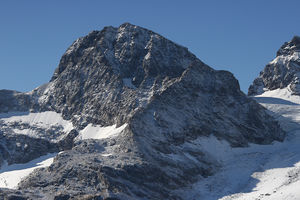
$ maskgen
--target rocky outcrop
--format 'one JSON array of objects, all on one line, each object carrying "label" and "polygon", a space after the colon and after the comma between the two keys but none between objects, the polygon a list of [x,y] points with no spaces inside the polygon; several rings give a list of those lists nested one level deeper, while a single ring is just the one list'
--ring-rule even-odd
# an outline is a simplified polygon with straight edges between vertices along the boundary
[{"label": "rocky outcrop", "polygon": [[[201,151],[198,142],[201,138],[213,135],[219,139],[227,140],[233,146],[245,146],[249,143],[268,144],[275,140],[283,141],[284,133],[275,120],[266,113],[265,109],[240,91],[238,82],[230,72],[214,70],[202,62],[186,49],[149,30],[126,23],[117,28],[107,27],[100,31],[95,31],[75,41],[63,56],[50,82],[30,92],[30,109],[37,112],[50,110],[62,113],[64,119],[72,121],[77,130],[72,131],[57,143],[69,150],[58,155],[50,167],[36,170],[19,184],[19,191],[29,191],[49,199],[178,199],[182,199],[173,190],[183,188],[196,181],[215,173],[220,165],[213,156]],[[99,140],[76,140],[77,133],[89,124],[108,126],[117,124],[117,126],[126,125],[125,129],[117,135]]]},{"label": "rocky outcrop", "polygon": [[30,104],[31,100],[30,101],[30,96],[25,93],[17,92],[18,91],[4,90],[0,90],[0,113],[10,112],[25,111],[29,111]]},{"label": "rocky outcrop", "polygon": [[286,42],[277,52],[276,58],[268,64],[266,66],[262,72],[260,73],[259,77],[255,79],[253,83],[249,88],[248,95],[257,95],[261,94],[265,91],[285,88],[289,88],[293,94],[298,95],[300,94],[300,52],[300,36],[295,36],[290,42]]},{"label": "rocky outcrop", "polygon": [[4,133],[0,130],[0,167],[4,162],[5,161],[8,165],[16,163],[25,163],[30,161],[36,158],[46,154],[49,153],[57,152],[59,149],[57,145],[50,142],[46,140],[35,138],[30,137],[25,135],[17,135],[9,133]]}]

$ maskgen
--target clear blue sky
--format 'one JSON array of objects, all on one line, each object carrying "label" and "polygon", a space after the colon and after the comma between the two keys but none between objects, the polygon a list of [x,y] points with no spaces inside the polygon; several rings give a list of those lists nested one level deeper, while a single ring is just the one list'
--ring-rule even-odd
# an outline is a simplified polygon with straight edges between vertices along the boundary
[{"label": "clear blue sky", "polygon": [[285,41],[289,41],[294,35],[300,35],[300,0],[209,0],[205,1],[197,0],[153,0],[149,1],[143,0],[97,0],[53,0],[49,1],[33,0],[2,0],[0,6],[0,89],[13,89],[21,91],[29,91],[42,84],[48,82],[59,62],[60,58],[69,45],[77,38],[85,35],[93,30],[100,30],[107,25],[118,26],[126,21],[152,30],[186,47],[203,61],[215,69],[222,69],[231,71],[239,81],[242,89],[245,93],[250,84],[268,62],[275,57],[277,50]]}]

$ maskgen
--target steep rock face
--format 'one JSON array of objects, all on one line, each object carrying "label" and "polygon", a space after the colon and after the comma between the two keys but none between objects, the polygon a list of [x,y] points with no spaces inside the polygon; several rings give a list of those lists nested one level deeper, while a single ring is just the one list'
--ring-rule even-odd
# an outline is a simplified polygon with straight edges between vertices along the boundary
[{"label": "steep rock face", "polygon": [[128,24],[123,24],[119,28],[107,27],[100,31],[94,31],[86,36],[75,41],[63,56],[59,65],[55,72],[49,85],[43,93],[40,103],[46,107],[62,112],[65,117],[81,124],[89,122],[105,125],[118,124],[123,124],[128,119],[128,115],[132,115],[135,109],[143,106],[157,89],[161,87],[165,78],[170,79],[180,76],[182,73],[196,57],[185,48],[174,43],[151,31],[135,26]]},{"label": "steep rock face", "polygon": [[293,94],[298,95],[300,94],[300,81],[299,83],[300,77],[300,36],[296,36],[289,42],[287,42],[278,50],[276,58],[268,64],[260,74],[258,78],[255,79],[253,83],[249,88],[248,95],[257,95],[261,94],[265,91],[278,89],[289,88]]},{"label": "steep rock face", "polygon": [[[261,143],[269,143],[273,140],[283,138],[280,130],[276,123],[269,121],[269,117],[261,107],[251,100],[246,97],[240,90],[236,79],[229,72],[223,71],[215,71],[200,63],[197,63],[190,66],[178,80],[159,95],[155,96],[154,100],[148,105],[147,110],[144,110],[142,116],[148,113],[153,115],[155,127],[159,127],[158,134],[166,134],[166,139],[178,143],[182,143],[187,140],[191,140],[203,135],[207,136],[212,134],[219,138],[228,140],[234,146],[245,146],[248,142]],[[143,125],[136,129],[136,133],[140,130],[150,130],[154,128]],[[135,119],[136,124],[142,124],[138,121],[142,118],[138,115]],[[278,133],[275,135],[271,134],[273,130]],[[191,95],[181,95],[187,93]],[[140,121],[146,121],[146,119]]]},{"label": "steep rock face", "polygon": [[217,71],[204,64],[185,48],[174,43],[151,31],[126,23],[117,28],[107,27],[100,31],[95,31],[86,36],[75,41],[63,56],[50,82],[29,93],[30,99],[29,108],[37,112],[49,110],[61,113],[65,120],[71,120],[80,133],[88,124],[106,126],[117,124],[117,126],[126,125],[122,131],[112,137],[104,137],[99,140],[82,140],[78,139],[76,130],[72,130],[68,135],[55,141],[71,150],[59,154],[49,168],[37,170],[19,184],[20,192],[39,194],[41,198],[72,199],[107,198],[130,199],[182,199],[177,195],[172,193],[173,190],[186,187],[197,180],[215,173],[220,165],[214,156],[200,150],[201,138],[213,135],[219,139],[224,139],[230,142],[232,146],[246,146],[249,142],[267,144],[275,140],[283,140],[284,134],[277,122],[266,113],[265,109],[240,91],[238,82],[231,73],[224,71]]},{"label": "steep rock face", "polygon": [[30,137],[25,135],[17,135],[9,133],[4,133],[0,130],[0,166],[2,165],[4,161],[7,162],[8,165],[16,163],[25,163],[48,153],[57,152],[59,149],[57,145],[53,144],[46,140],[35,138]]},{"label": "steep rock face", "polygon": [[[224,125],[230,123],[229,127],[239,127],[235,130],[232,130],[227,139],[231,137],[236,139],[242,144],[249,142],[258,142],[253,138],[258,137],[262,140],[269,140],[269,142],[275,138],[282,138],[279,134],[274,134],[274,138],[264,137],[268,134],[273,136],[268,130],[276,129],[276,125],[272,126],[264,124],[268,116],[263,114],[255,116],[261,108],[243,95],[240,91],[237,80],[229,73],[221,71],[215,71],[200,61],[184,47],[178,45],[153,32],[130,24],[126,23],[117,28],[107,27],[100,31],[93,31],[88,35],[77,40],[71,45],[64,55],[49,84],[37,89],[32,94],[37,94],[39,105],[45,109],[52,109],[62,113],[65,118],[71,120],[80,127],[85,127],[88,123],[99,124],[103,126],[115,124],[120,125],[130,121],[130,118],[138,112],[142,112],[152,104],[156,106],[162,102],[158,101],[153,102],[156,98],[171,94],[164,106],[170,105],[175,107],[185,101],[180,95],[194,96],[188,100],[190,108],[199,103],[199,109],[197,120],[202,121],[206,116],[199,114],[207,109],[208,118],[212,116],[210,120],[206,119],[202,126],[213,127],[206,122],[219,118],[232,117],[231,121],[221,120]],[[184,110],[187,106],[181,105],[182,113],[189,113],[193,110]],[[212,128],[207,128],[206,135],[215,132]],[[178,101],[174,101],[173,95],[178,94]],[[238,112],[241,116],[236,117],[233,112]],[[165,121],[172,123],[171,117]],[[218,135],[223,136],[228,134],[221,133]],[[194,119],[190,115],[187,119]],[[181,89],[181,94],[176,91]],[[223,109],[227,106],[231,109]],[[241,123],[241,119],[246,121]]]}]

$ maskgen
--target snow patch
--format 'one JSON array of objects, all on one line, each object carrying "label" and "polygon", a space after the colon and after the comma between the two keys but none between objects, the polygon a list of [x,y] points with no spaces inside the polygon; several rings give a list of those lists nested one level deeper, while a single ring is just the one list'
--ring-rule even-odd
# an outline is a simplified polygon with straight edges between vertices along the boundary
[{"label": "snow patch", "polygon": [[5,188],[13,189],[17,189],[18,184],[20,183],[22,179],[23,179],[36,169],[50,166],[53,162],[54,157],[58,154],[55,153],[51,153],[53,154],[48,154],[44,156],[42,156],[27,163],[22,164],[4,165],[0,170],[0,187]]},{"label": "snow patch", "polygon": [[126,128],[127,124],[125,122],[125,124],[117,128],[116,129],[116,125],[115,125],[104,127],[97,125],[90,124],[86,126],[83,130],[81,130],[79,134],[76,138],[76,140],[96,139],[102,139],[116,136],[120,133]]},{"label": "snow patch", "polygon": [[147,60],[150,58],[151,54],[152,53],[148,52],[145,57],[144,59]]},{"label": "snow patch", "polygon": [[[269,98],[269,101],[265,103],[270,104],[276,104],[276,99],[279,100],[284,100],[289,101],[293,103],[298,104],[300,105],[300,96],[296,95],[292,95],[292,91],[288,87],[285,88],[272,90],[266,91],[263,94],[255,96],[256,98],[265,97]],[[271,99],[272,98],[274,99]],[[278,101],[277,102],[278,104]]]},{"label": "snow patch", "polygon": [[232,157],[232,149],[230,145],[227,141],[217,139],[215,136],[211,135],[208,137],[201,137],[194,141],[193,140],[193,144],[199,146],[199,149],[203,152],[205,152],[209,154],[215,159],[220,162],[222,162],[227,159]]},{"label": "snow patch", "polygon": [[62,118],[61,114],[51,111],[45,111],[47,112],[35,113],[18,113],[20,114],[15,113],[9,114],[11,113],[6,114],[2,114],[0,115],[0,119],[7,123],[11,123],[16,122],[25,123],[31,125],[35,125],[43,128],[47,128],[52,125],[60,126],[64,127],[64,131],[67,132],[73,129],[73,126],[71,122],[67,121]]},{"label": "snow patch", "polygon": [[101,154],[101,156],[106,157],[112,156],[114,154],[108,153],[106,154]]},{"label": "snow patch", "polygon": [[58,140],[73,129],[74,129],[73,124],[69,121],[63,119],[61,114],[51,111],[45,111],[47,112],[35,113],[24,112],[12,113],[0,113],[0,130],[3,129],[7,132],[11,131],[12,134],[21,134],[29,136],[35,138],[42,138],[50,140],[54,142]]}]

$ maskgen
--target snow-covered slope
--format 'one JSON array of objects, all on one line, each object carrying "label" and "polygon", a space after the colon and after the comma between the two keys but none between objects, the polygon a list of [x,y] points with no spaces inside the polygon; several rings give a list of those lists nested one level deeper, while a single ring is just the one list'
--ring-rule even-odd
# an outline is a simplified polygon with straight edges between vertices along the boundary
[{"label": "snow-covered slope", "polygon": [[47,167],[51,165],[53,161],[53,158],[58,154],[54,153],[51,153],[53,154],[48,154],[44,156],[42,156],[27,163],[20,164],[6,165],[8,164],[5,165],[0,168],[0,186],[1,188],[5,188],[16,189],[18,185],[21,181],[23,179],[36,169],[43,167]]},{"label": "snow-covered slope", "polygon": [[[280,200],[284,199],[289,200],[300,200],[300,100],[300,89],[299,85],[300,75],[300,37],[296,36],[289,42],[287,42],[278,50],[276,58],[267,65],[249,88],[248,94],[253,96],[255,100],[268,109],[268,113],[278,120],[281,127],[287,132],[287,136],[283,143],[275,142],[269,145],[258,145],[252,144],[245,148],[231,148],[227,142],[212,137],[208,138],[204,145],[200,144],[203,147],[216,159],[220,160],[222,166],[218,173],[204,180],[201,180],[190,188],[184,191],[178,191],[189,197],[186,199],[227,200]],[[206,141],[202,139],[202,142]]]},{"label": "snow-covered slope", "polygon": [[300,37],[296,36],[289,42],[287,42],[278,50],[276,58],[267,65],[249,88],[248,94],[253,96],[254,99],[266,108],[271,115],[279,121],[281,127],[287,132],[287,136],[283,143],[274,142],[272,145],[250,145],[250,147],[241,150],[228,148],[224,151],[229,151],[230,157],[224,156],[224,167],[219,173],[211,177],[205,181],[195,185],[195,191],[200,190],[193,197],[202,194],[206,195],[205,199],[216,199],[229,200],[233,199],[244,200],[262,200],[266,199],[273,200],[296,200],[300,199],[300,119],[300,89],[299,85],[300,75]]},{"label": "snow-covered slope", "polygon": [[35,138],[40,138],[49,140],[54,142],[59,140],[74,128],[71,122],[63,119],[60,114],[52,111],[48,111],[44,112],[33,113],[25,112],[18,112],[0,113],[0,131],[6,132],[6,133],[10,132],[12,134],[21,134],[29,136]]},{"label": "snow-covered slope", "polygon": [[216,174],[198,182],[191,187],[183,191],[177,191],[189,199],[198,200],[196,199],[214,200],[218,199],[225,200],[296,200],[300,199],[300,110],[300,101],[299,96],[292,95],[287,89],[279,89],[271,91],[252,97],[269,110],[270,114],[277,118],[281,125],[287,132],[287,137],[284,142],[274,142],[269,145],[260,145],[252,144],[245,148],[231,148],[229,144],[225,141],[211,137],[199,140],[199,145],[207,152],[211,154],[215,159],[219,160],[223,167]]}]

